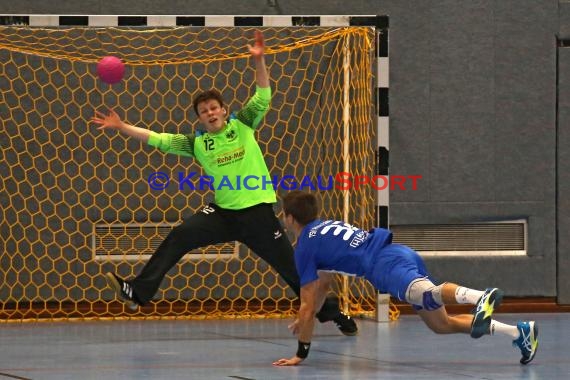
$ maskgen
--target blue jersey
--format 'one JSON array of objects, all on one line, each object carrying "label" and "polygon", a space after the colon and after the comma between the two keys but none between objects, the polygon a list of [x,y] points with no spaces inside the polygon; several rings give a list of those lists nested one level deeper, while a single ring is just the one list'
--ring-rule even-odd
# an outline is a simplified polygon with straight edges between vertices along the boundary
[{"label": "blue jersey", "polygon": [[318,270],[341,273],[356,276],[364,276],[373,269],[376,256],[386,245],[391,244],[392,234],[389,230],[378,228],[366,231],[340,221],[326,220],[328,221],[315,220],[304,227],[299,237],[295,253],[295,260],[298,273],[300,277],[300,285],[303,286],[318,279]]}]

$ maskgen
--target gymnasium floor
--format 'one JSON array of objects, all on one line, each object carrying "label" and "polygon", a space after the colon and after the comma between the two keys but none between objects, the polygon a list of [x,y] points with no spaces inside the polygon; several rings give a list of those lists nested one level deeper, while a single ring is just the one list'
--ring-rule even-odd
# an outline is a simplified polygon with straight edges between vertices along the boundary
[{"label": "gymnasium floor", "polygon": [[[535,360],[527,366],[519,365],[520,352],[511,347],[510,340],[504,336],[484,337],[475,341],[466,335],[435,335],[424,326],[417,316],[404,315],[396,322],[387,323],[359,320],[360,334],[356,337],[343,337],[332,324],[318,325],[309,358],[299,367],[272,367],[272,360],[292,356],[296,349],[296,340],[287,330],[288,320],[281,319],[174,321],[139,321],[42,323],[18,323],[0,324],[0,379],[239,379],[243,380],[288,379],[362,379],[570,379],[570,358],[568,344],[570,337],[570,313],[562,314],[533,314],[532,318],[539,323],[540,348]],[[496,314],[498,320],[511,323],[525,315],[521,314]]]}]

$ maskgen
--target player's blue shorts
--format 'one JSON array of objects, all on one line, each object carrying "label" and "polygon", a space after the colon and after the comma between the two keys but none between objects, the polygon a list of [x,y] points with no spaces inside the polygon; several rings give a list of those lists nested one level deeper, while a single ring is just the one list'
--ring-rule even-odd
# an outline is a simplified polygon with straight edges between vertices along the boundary
[{"label": "player's blue shorts", "polygon": [[375,253],[377,255],[370,271],[368,271],[365,277],[369,281],[382,293],[387,293],[401,301],[405,301],[406,292],[411,282],[420,278],[430,278],[422,258],[416,252],[407,246],[396,244],[389,244]]}]

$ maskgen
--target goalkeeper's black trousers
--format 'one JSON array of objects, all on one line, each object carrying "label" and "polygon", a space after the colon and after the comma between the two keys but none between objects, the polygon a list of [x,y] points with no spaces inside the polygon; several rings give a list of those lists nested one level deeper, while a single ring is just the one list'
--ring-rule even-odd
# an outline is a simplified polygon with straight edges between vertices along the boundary
[{"label": "goalkeeper's black trousers", "polygon": [[[138,276],[132,280],[128,281],[133,287],[135,299],[142,306],[152,299],[165,275],[185,254],[194,249],[214,244],[235,241],[239,241],[247,246],[277,272],[299,297],[300,291],[300,281],[296,269],[294,259],[294,250],[288,238],[274,212],[271,204],[262,203],[245,209],[237,210],[223,209],[214,204],[210,204],[185,220],[179,225],[174,227],[146,264]],[[338,313],[338,305],[327,305],[333,300],[327,299],[322,311],[327,310],[327,314]]]}]

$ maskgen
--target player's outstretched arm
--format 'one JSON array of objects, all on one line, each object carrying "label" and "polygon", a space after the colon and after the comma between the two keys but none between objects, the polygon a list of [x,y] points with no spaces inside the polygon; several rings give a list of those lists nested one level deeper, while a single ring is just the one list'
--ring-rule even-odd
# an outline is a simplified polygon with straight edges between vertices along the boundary
[{"label": "player's outstretched arm", "polygon": [[251,55],[255,63],[256,91],[246,104],[243,109],[236,114],[237,119],[254,130],[259,126],[261,121],[269,109],[271,98],[271,91],[268,73],[265,62],[264,53],[265,47],[263,35],[260,31],[256,31],[254,45],[247,45]]},{"label": "player's outstretched arm", "polygon": [[334,279],[334,274],[327,272],[319,271],[319,277],[317,291],[315,297],[315,310],[321,310],[325,301],[327,295],[330,289],[332,283]]},{"label": "player's outstretched arm", "polygon": [[300,296],[301,300],[301,304],[298,317],[298,328],[299,332],[298,343],[298,349],[296,355],[289,359],[283,358],[273,362],[273,365],[278,366],[292,366],[301,363],[308,355],[314,328],[316,298],[319,286],[319,280],[316,280],[301,287],[301,292]]},{"label": "player's outstretched arm", "polygon": [[[318,283],[315,298],[315,310],[321,310],[325,301],[327,295],[330,289],[332,283],[334,279],[334,275],[331,273],[319,271],[319,278],[317,282]],[[300,331],[300,326],[299,319],[297,319],[287,327],[294,335],[298,335]]]},{"label": "player's outstretched arm", "polygon": [[265,49],[264,37],[261,31],[257,30],[255,33],[255,40],[253,46],[248,44],[248,48],[254,60],[256,72],[256,85],[262,88],[266,88],[270,86],[268,73],[265,61],[264,51]]},{"label": "player's outstretched arm", "polygon": [[98,130],[117,130],[123,134],[134,138],[145,143],[148,142],[151,133],[149,130],[131,125],[123,122],[117,113],[113,110],[109,109],[108,115],[98,111],[95,111],[95,116],[91,118],[92,123],[99,125]]}]

